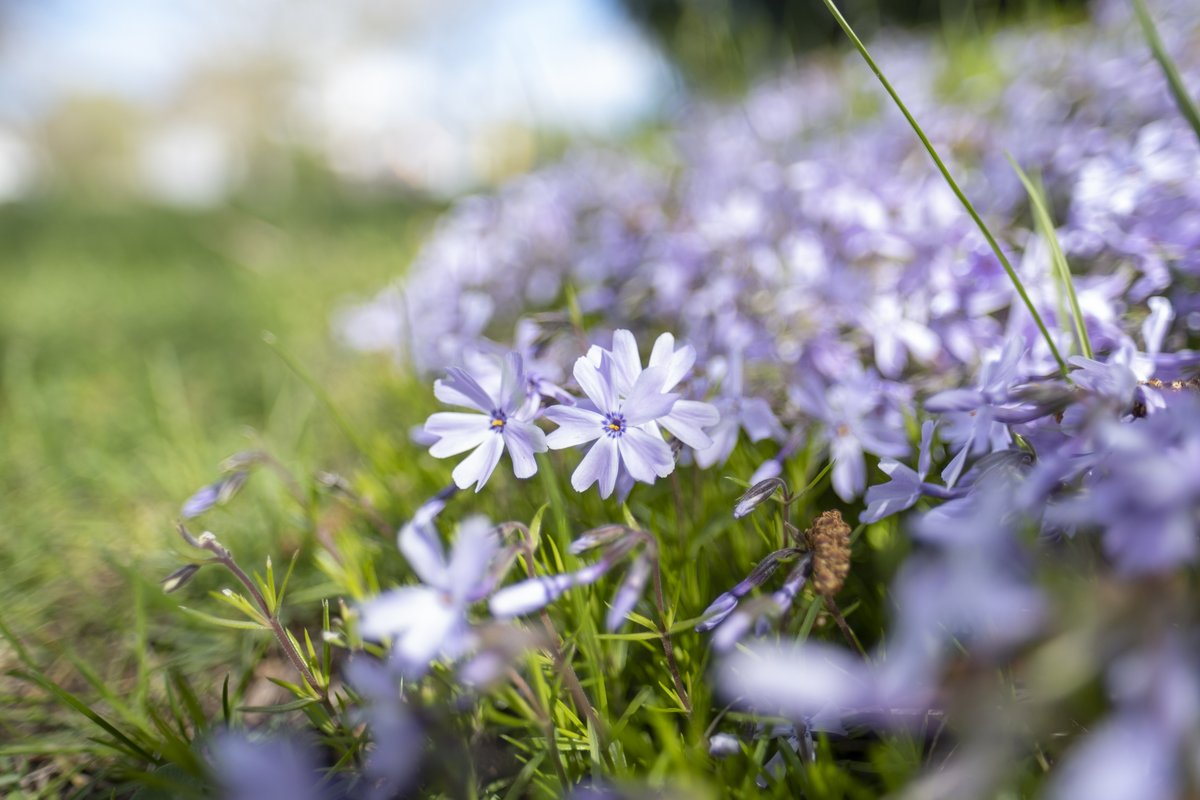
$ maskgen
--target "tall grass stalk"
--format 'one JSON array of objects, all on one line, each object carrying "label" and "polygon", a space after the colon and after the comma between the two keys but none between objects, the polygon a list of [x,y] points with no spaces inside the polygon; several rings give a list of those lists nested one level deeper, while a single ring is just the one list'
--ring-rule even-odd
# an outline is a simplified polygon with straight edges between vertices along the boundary
[{"label": "tall grass stalk", "polygon": [[1073,276],[1057,236],[1055,227],[1042,191],[1010,156],[1009,160],[1025,188],[1030,199],[1035,221],[1050,249],[1052,264],[1070,306],[1075,335],[1082,354],[1089,359],[1095,357],[1073,282]]},{"label": "tall grass stalk", "polygon": [[1133,0],[1133,5],[1150,49],[1161,68],[1168,83],[1169,88],[1180,111],[1200,139],[1200,112],[1188,93],[1178,69],[1162,41],[1144,0]]},{"label": "tall grass stalk", "polygon": [[1032,317],[1056,362],[1063,377],[1067,378],[1067,366],[1039,313],[1029,297],[1020,278],[1003,252],[997,240],[956,181],[919,124],[908,109],[873,58],[864,44],[844,17],[833,0],[823,0],[825,5],[866,62],[892,100],[899,109],[918,137],[952,191],[977,226],[1000,263]]}]

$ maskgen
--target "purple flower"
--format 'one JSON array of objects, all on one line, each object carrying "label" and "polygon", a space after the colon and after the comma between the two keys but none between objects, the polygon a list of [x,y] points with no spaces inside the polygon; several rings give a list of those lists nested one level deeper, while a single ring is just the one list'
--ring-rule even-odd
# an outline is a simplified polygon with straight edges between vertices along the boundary
[{"label": "purple flower", "polygon": [[[697,450],[704,450],[712,445],[712,440],[703,430],[720,422],[720,416],[716,408],[708,403],[680,399],[657,422],[683,443]],[[616,330],[613,334],[612,351],[606,351],[598,347],[590,348],[589,359],[598,367],[604,354],[611,356],[614,381],[619,396],[623,398],[631,393],[643,370],[635,338],[629,330]],[[670,392],[689,373],[696,360],[696,350],[688,344],[676,350],[674,336],[664,332],[655,342],[648,363],[649,368],[661,370],[663,375],[661,389],[663,393]]]},{"label": "purple flower", "polygon": [[1013,442],[1007,423],[1026,422],[1044,415],[1047,411],[1012,405],[1011,391],[1023,378],[1018,368],[1026,347],[1023,339],[1016,337],[1008,340],[1000,354],[984,363],[975,389],[956,389],[940,392],[927,399],[925,405],[927,410],[940,413],[946,412],[951,439],[961,443],[959,451],[943,471],[942,477],[948,487],[953,487],[961,476],[968,456],[974,453],[1007,448]]},{"label": "purple flower", "polygon": [[467,518],[461,525],[448,560],[431,521],[422,519],[406,525],[400,536],[400,548],[423,584],[393,589],[360,606],[360,630],[365,638],[377,640],[392,639],[392,660],[403,674],[416,678],[424,674],[431,662],[440,656],[455,659],[469,648],[473,638],[466,614],[471,605],[485,597],[493,586],[489,567],[499,548],[499,538],[491,523],[482,516]]},{"label": "purple flower", "polygon": [[796,399],[805,410],[824,423],[821,435],[828,441],[833,464],[832,484],[838,496],[847,503],[859,496],[865,487],[866,471],[864,452],[897,459],[909,453],[909,445],[904,439],[900,417],[889,394],[889,387],[868,372],[852,367],[849,374],[825,389],[811,378],[793,389]]},{"label": "purple flower", "polygon": [[754,397],[743,396],[742,357],[739,353],[729,360],[729,372],[722,385],[722,393],[716,404],[720,419],[709,433],[712,440],[711,446],[697,450],[695,456],[697,464],[702,468],[706,469],[716,464],[723,464],[729,457],[737,443],[739,431],[744,429],[752,442],[757,442],[769,438],[783,440],[785,431],[765,399]]},{"label": "purple flower", "polygon": [[482,413],[441,412],[431,415],[425,425],[425,432],[439,438],[430,449],[431,456],[443,458],[473,451],[453,470],[453,480],[461,490],[474,483],[478,493],[494,471],[503,451],[507,449],[517,477],[524,479],[536,474],[537,464],[533,454],[547,450],[546,438],[541,429],[529,421],[530,412],[521,410],[526,398],[526,381],[521,357],[513,352],[506,357],[500,385],[496,391],[488,393],[474,376],[459,368],[451,368],[446,379],[435,382],[435,395],[445,403],[474,409]]},{"label": "purple flower", "polygon": [[603,353],[598,366],[585,356],[575,361],[574,376],[595,410],[578,406],[554,406],[546,410],[546,416],[560,426],[545,439],[550,448],[561,449],[595,441],[572,476],[572,486],[580,493],[596,482],[602,497],[608,498],[615,488],[620,467],[624,467],[633,479],[648,483],[672,473],[675,460],[670,447],[652,424],[669,414],[677,401],[678,395],[661,391],[668,375],[665,367],[653,367],[640,373],[629,388],[627,395],[621,398],[612,358]]},{"label": "purple flower", "polygon": [[382,663],[358,655],[349,661],[345,669],[346,679],[365,703],[360,713],[367,723],[373,742],[363,770],[364,776],[371,786],[367,796],[373,800],[385,800],[391,798],[413,778],[421,759],[423,748],[423,735],[420,727],[401,699],[400,692],[394,677]]},{"label": "purple flower", "polygon": [[821,714],[873,706],[875,702],[874,682],[866,663],[845,650],[817,642],[778,644],[758,642],[722,659],[717,676],[717,684],[724,695],[764,715],[779,715],[795,720],[805,720]]},{"label": "purple flower", "polygon": [[216,736],[209,745],[211,766],[221,787],[223,800],[333,800],[340,795],[322,781],[315,748],[307,744],[284,738],[252,737],[248,735],[226,731]]},{"label": "purple flower", "polygon": [[571,552],[576,554],[599,547],[605,548],[598,560],[570,573],[534,577],[505,587],[494,593],[489,600],[489,608],[496,618],[508,618],[527,614],[543,608],[571,588],[592,584],[608,573],[641,545],[641,550],[634,555],[607,614],[605,627],[611,632],[620,628],[640,597],[655,566],[657,546],[652,536],[644,532],[621,526],[612,525],[588,531],[571,545]]},{"label": "purple flower", "polygon": [[912,507],[923,494],[947,499],[950,493],[941,487],[926,483],[925,478],[931,465],[931,451],[932,439],[936,423],[932,420],[926,420],[923,424],[918,460],[918,467],[916,471],[892,458],[880,459],[879,469],[891,478],[888,483],[868,487],[866,495],[867,509],[859,516],[862,522],[871,523]]}]

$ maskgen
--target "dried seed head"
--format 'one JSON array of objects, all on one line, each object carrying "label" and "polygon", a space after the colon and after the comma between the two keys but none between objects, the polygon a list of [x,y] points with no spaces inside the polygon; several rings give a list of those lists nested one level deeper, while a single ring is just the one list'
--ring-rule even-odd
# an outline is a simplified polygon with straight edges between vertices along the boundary
[{"label": "dried seed head", "polygon": [[850,539],[851,529],[835,509],[823,513],[815,519],[806,536],[813,554],[813,570],[812,579],[814,590],[821,596],[832,597],[840,591],[849,572],[850,566]]}]

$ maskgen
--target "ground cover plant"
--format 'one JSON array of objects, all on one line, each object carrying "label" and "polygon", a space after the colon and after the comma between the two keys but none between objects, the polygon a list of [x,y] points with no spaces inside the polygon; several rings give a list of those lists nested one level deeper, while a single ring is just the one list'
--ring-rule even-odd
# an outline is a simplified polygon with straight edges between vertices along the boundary
[{"label": "ground cover plant", "polygon": [[[1200,713],[1194,569],[1200,508],[1199,274],[1200,17],[1180,2],[1097,2],[1087,24],[1005,30],[957,55],[914,36],[863,42],[829,2],[856,49],[761,83],[742,102],[689,107],[647,154],[584,148],[491,194],[462,199],[442,215],[399,280],[368,303],[340,311],[334,328],[368,368],[344,377],[389,382],[387,427],[363,427],[370,404],[269,336],[267,346],[326,427],[309,436],[307,417],[283,423],[293,447],[267,435],[214,458],[211,475],[180,492],[173,551],[154,563],[170,601],[136,573],[134,678],[118,685],[70,650],[28,643],[4,622],[14,698],[45,697],[93,726],[83,753],[107,756],[100,775],[114,794],[251,798],[397,797],[1178,797],[1197,791]],[[237,669],[201,670],[178,653],[244,647]],[[150,626],[179,626],[158,642]]]}]

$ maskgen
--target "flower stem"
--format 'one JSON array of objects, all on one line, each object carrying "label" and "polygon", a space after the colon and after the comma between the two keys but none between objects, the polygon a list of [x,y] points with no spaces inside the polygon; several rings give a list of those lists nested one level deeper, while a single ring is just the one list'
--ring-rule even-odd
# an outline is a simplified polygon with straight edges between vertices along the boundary
[{"label": "flower stem", "polygon": [[676,691],[687,715],[691,716],[693,709],[689,696],[683,683],[676,659],[674,654],[673,645],[666,622],[666,617],[664,597],[662,589],[661,572],[657,551],[653,555],[654,566],[653,570],[655,601],[658,613],[658,630],[668,665]]},{"label": "flower stem", "polygon": [[289,660],[312,690],[318,692],[324,702],[328,702],[327,692],[316,679],[305,661],[296,649],[278,617],[254,582],[240,567],[234,559],[231,552],[217,541],[215,537],[208,535],[200,539],[201,546],[213,553],[216,561],[228,569],[247,590],[262,613],[273,633]]}]

